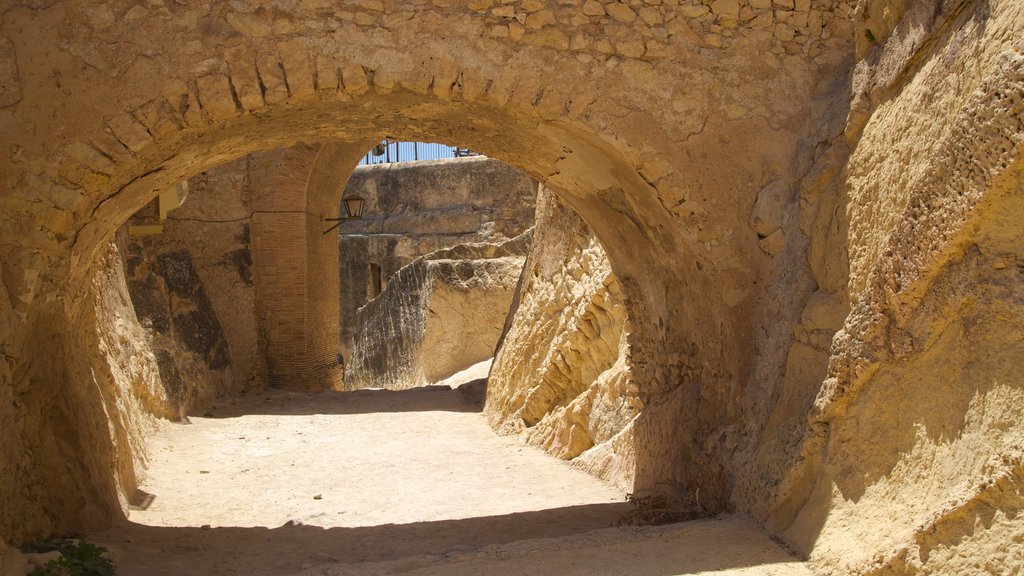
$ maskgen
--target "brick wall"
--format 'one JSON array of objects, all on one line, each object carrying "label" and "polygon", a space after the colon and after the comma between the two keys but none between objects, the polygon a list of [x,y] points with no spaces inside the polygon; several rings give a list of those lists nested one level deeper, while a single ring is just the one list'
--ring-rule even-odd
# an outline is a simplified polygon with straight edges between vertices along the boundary
[{"label": "brick wall", "polygon": [[326,241],[321,233],[320,214],[307,214],[307,183],[320,147],[301,144],[288,149],[255,155],[251,164],[250,183],[253,197],[252,242],[254,277],[257,295],[257,316],[267,361],[269,385],[276,387],[310,390],[341,387],[342,373],[337,361],[338,326],[337,281],[337,245]]}]

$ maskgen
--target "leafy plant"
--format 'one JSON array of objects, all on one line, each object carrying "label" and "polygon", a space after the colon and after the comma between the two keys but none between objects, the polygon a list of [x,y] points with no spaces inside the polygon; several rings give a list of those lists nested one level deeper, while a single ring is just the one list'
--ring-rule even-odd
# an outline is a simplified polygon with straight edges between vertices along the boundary
[{"label": "leafy plant", "polygon": [[58,551],[62,554],[58,559],[52,560],[45,565],[31,572],[29,576],[114,576],[115,570],[111,561],[102,555],[108,551],[102,547],[79,540],[53,540],[34,543],[24,547],[24,552],[41,552]]}]

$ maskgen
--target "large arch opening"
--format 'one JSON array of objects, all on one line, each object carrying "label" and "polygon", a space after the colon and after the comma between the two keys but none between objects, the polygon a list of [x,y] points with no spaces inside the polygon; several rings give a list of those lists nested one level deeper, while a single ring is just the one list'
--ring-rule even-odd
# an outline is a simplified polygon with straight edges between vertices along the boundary
[{"label": "large arch opening", "polygon": [[[709,37],[707,46],[729,48],[713,55],[693,39],[695,19],[672,7],[651,8],[648,17],[667,17],[638,45],[614,14],[584,14],[590,34],[614,33],[616,43],[583,39],[571,49],[558,21],[531,18],[539,30],[521,34],[504,10],[463,13],[462,8],[384,5],[380,11],[360,5],[361,17],[328,30],[309,20],[291,34],[286,26],[265,41],[241,40],[230,32],[224,42],[189,43],[189,55],[208,54],[200,63],[170,55],[107,72],[125,76],[123,106],[116,115],[97,115],[77,126],[38,186],[44,195],[69,205],[63,228],[42,231],[50,243],[38,256],[47,271],[25,296],[32,301],[26,348],[83,325],[86,336],[66,336],[60,344],[65,366],[28,359],[18,373],[52,384],[25,399],[32,406],[53,406],[53,395],[70,424],[60,432],[72,442],[102,449],[69,465],[71,480],[49,492],[91,495],[80,511],[54,497],[17,504],[46,520],[27,531],[47,531],[47,524],[83,525],[113,518],[118,487],[103,472],[116,459],[122,493],[132,486],[133,432],[128,411],[107,410],[119,432],[112,441],[100,414],[119,400],[118,391],[64,390],[61,384],[90,374],[77,352],[94,348],[96,319],[84,312],[90,268],[119,224],[162,190],[208,168],[250,153],[300,143],[335,142],[333,165],[354,164],[380,137],[457,142],[526,171],[582,216],[604,246],[621,285],[633,327],[630,339],[632,367],[646,408],[635,426],[636,488],[669,487],[699,496],[702,514],[729,509],[731,451],[757,434],[754,426],[736,421],[742,408],[764,411],[769,389],[749,403],[740,391],[761,360],[746,357],[756,339],[761,301],[755,286],[771,271],[769,254],[785,245],[781,221],[764,228],[764,239],[748,230],[748,212],[758,193],[777,178],[784,181],[772,204],[792,201],[792,169],[810,160],[793,156],[806,132],[808,99],[825,89],[815,83],[818,68],[843,67],[840,39],[808,58],[759,55],[775,40],[764,36]],[[312,194],[289,207],[308,237],[319,233],[319,217],[335,213],[342,169],[324,179],[332,194]],[[747,95],[723,100],[715,90],[717,74],[738,72],[764,80]],[[264,12],[241,16],[232,11],[225,20],[247,39]],[[767,116],[753,112],[765,91],[787,96]],[[307,257],[337,263],[336,247],[308,244]],[[61,18],[54,13],[15,13],[16,26]],[[310,361],[298,368],[329,383],[337,375]],[[405,44],[390,43],[381,26],[403,31]],[[143,85],[146,73],[160,76],[157,86]],[[647,101],[672,102],[648,113]],[[749,164],[716,160],[749,155]]]},{"label": "large arch opening", "polygon": [[[324,238],[322,216],[336,214],[348,174],[365,151],[365,143],[330,142],[309,144],[300,142],[289,149],[295,152],[285,156],[281,163],[298,172],[276,171],[274,166],[267,167],[275,184],[265,209],[254,215],[251,232],[255,249],[253,266],[258,268],[263,260],[278,263],[296,255],[305,259],[304,265],[297,270],[300,282],[296,282],[295,271],[268,275],[271,280],[280,280],[282,300],[275,307],[306,306],[301,328],[304,338],[294,338],[294,327],[284,326],[290,348],[276,346],[276,342],[266,342],[267,355],[280,354],[281,359],[302,359],[296,370],[280,369],[273,376],[272,384],[281,387],[314,391],[338,387],[340,374],[331,362],[337,345],[337,298],[321,298],[312,292],[337,290],[338,244],[332,237]],[[549,171],[548,186],[561,174],[566,187],[571,184],[577,199],[561,194],[565,202],[585,202],[592,196],[600,203],[619,203],[606,209],[619,221],[606,223],[612,230],[618,228],[625,217],[634,231],[618,231],[619,238],[650,241],[639,223],[642,215],[631,214],[633,202],[627,201],[626,186],[648,187],[633,173],[634,181],[618,182],[615,171],[631,174],[625,160],[600,149],[598,142],[583,138],[577,143],[563,136],[564,127],[553,133],[560,137],[542,136],[535,126],[516,135],[511,122],[500,122],[502,135],[521,141],[523,149],[508,146],[498,151],[539,177]],[[98,211],[98,221],[118,222],[120,212],[135,209],[147,202],[164,183],[193,176],[176,167],[173,160],[150,170],[110,197]],[[572,146],[582,149],[587,158],[565,164],[572,170],[595,177],[597,181],[575,182],[566,178],[558,167],[575,153]],[[488,151],[488,142],[500,137],[496,127],[487,132],[478,127],[471,147]],[[637,267],[638,249],[656,252],[665,248],[640,245],[622,246]],[[230,157],[263,147],[250,142],[230,152]],[[96,252],[102,254],[104,237],[100,231],[86,230],[85,234],[96,234]],[[74,256],[87,259],[87,246],[80,237]],[[559,152],[546,159],[536,152],[539,145]],[[283,138],[278,132],[269,142],[292,141],[296,136],[289,134]],[[412,132],[412,137],[439,137],[431,132]],[[421,108],[428,99],[413,99],[413,106]],[[539,170],[537,166],[553,163],[556,170]],[[395,128],[388,124],[379,134],[391,134]],[[468,132],[461,129],[453,131],[453,139]],[[260,298],[273,297],[273,285]],[[302,248],[297,254],[291,238],[297,240]],[[474,117],[468,124],[472,126],[482,121]],[[307,173],[307,178],[296,178],[295,174]],[[204,161],[203,170],[213,167]]]},{"label": "large arch opening", "polygon": [[[1022,12],[1014,0],[971,2],[693,0],[642,2],[312,0],[300,2],[65,2],[14,2],[0,14],[0,126],[0,422],[11,432],[0,436],[0,513],[0,538],[18,544],[35,535],[101,527],[118,518],[145,456],[147,415],[171,416],[127,318],[117,315],[124,292],[102,290],[113,231],[149,199],[193,174],[253,151],[338,141],[364,150],[381,137],[458,141],[525,169],[580,214],[606,246],[633,318],[632,363],[645,404],[634,434],[636,487],[665,486],[699,496],[704,514],[734,508],[764,523],[828,572],[972,570],[979,562],[1013,571],[1020,517],[1019,347],[1005,346],[1019,312],[1019,227],[1021,47]],[[302,242],[324,208],[305,196],[285,202]],[[325,385],[337,376],[304,347],[293,368]],[[331,250],[306,242],[304,261]],[[879,535],[894,509],[902,527]],[[300,293],[318,286],[304,273]]]},{"label": "large arch opening", "polygon": [[[211,129],[179,143],[161,159],[134,168],[114,194],[107,193],[76,238],[71,257],[76,275],[92,260],[118,225],[162,190],[212,165],[269,147],[301,141],[336,141],[318,151],[310,175],[323,181],[309,181],[303,205],[289,204],[293,217],[304,221],[309,261],[320,263],[307,269],[337,279],[337,243],[323,242],[319,217],[336,212],[345,178],[370,146],[384,136],[413,140],[440,140],[458,142],[515,166],[542,182],[584,218],[607,249],[612,266],[621,281],[634,330],[631,339],[633,366],[645,401],[651,408],[637,425],[637,485],[701,483],[703,504],[711,511],[725,506],[725,489],[718,471],[700,471],[701,456],[683,454],[700,433],[687,429],[685,412],[701,411],[698,390],[708,388],[694,376],[705,369],[689,365],[700,352],[689,338],[695,333],[719,332],[729,325],[714,308],[685,306],[696,291],[716,292],[713,273],[701,272],[703,258],[670,232],[668,218],[655,192],[625,155],[589,131],[565,121],[543,121],[532,114],[516,117],[498,105],[449,102],[400,90],[386,95],[370,94],[329,102],[317,101],[305,106],[224,120]],[[307,317],[332,324],[336,335],[336,313],[321,309]],[[337,380],[339,373],[313,374],[304,366],[305,382]],[[715,428],[715,420],[729,418],[728,413],[705,413],[699,427]],[[707,350],[716,360],[702,360],[725,367],[727,349]],[[668,436],[645,429],[646,419],[674,432]],[[666,286],[660,279],[667,277],[683,279]],[[330,366],[337,363],[312,361],[309,365]],[[329,171],[314,168],[319,162],[332,167]],[[307,331],[323,334],[321,328],[306,326]],[[668,364],[653,358],[676,358]],[[725,379],[727,370],[712,379]]]},{"label": "large arch opening", "polygon": [[[499,106],[447,102],[403,91],[385,95],[369,94],[328,103],[318,101],[299,107],[221,121],[205,131],[176,143],[150,162],[137,161],[120,178],[124,185],[109,184],[90,196],[98,200],[71,247],[69,287],[89,281],[81,270],[91,267],[103,255],[104,245],[125,220],[165,189],[219,163],[284,144],[327,142],[303,160],[310,164],[310,179],[292,195],[281,193],[270,200],[293,221],[290,230],[305,240],[308,274],[317,274],[317,281],[337,282],[338,242],[324,241],[320,217],[336,213],[345,180],[368,147],[384,135],[407,139],[454,141],[525,170],[581,214],[604,244],[622,286],[635,331],[631,334],[632,360],[642,395],[652,408],[635,426],[636,484],[641,488],[667,482],[676,487],[720,474],[702,474],[692,460],[684,466],[685,437],[695,432],[677,424],[682,412],[700,410],[679,393],[688,357],[696,353],[692,345],[679,343],[681,336],[711,321],[721,330],[720,320],[700,319],[714,310],[686,307],[683,293],[713,281],[699,272],[700,258],[670,233],[668,220],[655,192],[624,154],[587,130],[564,121],[544,121],[534,116],[515,117]],[[341,377],[335,362],[321,362],[309,355],[310,361],[299,366],[302,382],[313,389],[328,388]],[[306,324],[305,333],[319,335],[307,343],[337,342],[336,299],[333,309],[306,311],[309,322],[323,321],[324,325]],[[123,463],[118,480],[122,492],[130,492],[136,480],[128,465],[134,453],[145,448],[132,442],[127,433],[111,449]],[[709,512],[724,506],[726,486],[702,487],[702,501]],[[103,319],[79,315],[81,300],[67,302],[72,325],[85,326]],[[104,478],[94,478],[96,493],[108,493],[112,486]],[[681,324],[667,316],[684,312],[698,324]],[[663,284],[663,277],[688,277],[694,282]],[[264,228],[272,234],[290,229],[274,221]],[[117,415],[123,427],[131,431],[130,414]],[[335,344],[322,347],[333,361]],[[284,244],[271,239],[265,243],[271,250]],[[671,351],[672,363],[656,361]],[[289,279],[289,295],[300,294]],[[307,275],[306,289],[315,284]],[[673,272],[653,272],[668,266]],[[330,300],[315,299],[319,306]]]}]

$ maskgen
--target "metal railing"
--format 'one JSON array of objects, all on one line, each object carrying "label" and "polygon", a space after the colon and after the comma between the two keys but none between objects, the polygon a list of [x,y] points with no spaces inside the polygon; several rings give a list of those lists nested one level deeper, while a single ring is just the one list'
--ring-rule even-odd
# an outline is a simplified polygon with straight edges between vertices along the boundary
[{"label": "metal railing", "polygon": [[480,155],[466,148],[462,148],[436,143],[412,142],[402,142],[387,140],[383,140],[368,152],[364,158],[360,161],[360,165],[369,165],[424,160],[431,160],[472,156]]}]

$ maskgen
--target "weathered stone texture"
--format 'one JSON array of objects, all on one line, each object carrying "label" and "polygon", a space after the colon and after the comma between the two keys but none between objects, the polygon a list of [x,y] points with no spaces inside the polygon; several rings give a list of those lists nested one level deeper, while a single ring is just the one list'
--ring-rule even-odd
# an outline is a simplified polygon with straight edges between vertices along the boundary
[{"label": "weathered stone texture", "polygon": [[519,433],[528,441],[564,459],[574,459],[583,467],[628,489],[633,482],[631,421],[643,407],[629,367],[628,322],[620,286],[598,241],[578,215],[560,203],[550,191],[542,191],[538,199],[535,240],[525,266],[509,321],[489,377],[485,412],[492,426],[505,433]]},{"label": "weathered stone texture", "polygon": [[[154,3],[128,7],[71,0],[15,3],[3,12],[0,98],[14,104],[0,106],[0,337],[0,454],[0,523],[0,536],[10,541],[108,524],[119,515],[118,496],[131,487],[123,468],[140,450],[111,432],[135,409],[112,401],[110,378],[89,362],[120,365],[114,353],[124,349],[145,360],[124,374],[157,374],[130,327],[119,327],[113,307],[97,312],[94,279],[118,227],[163,189],[246,154],[309,143],[293,160],[310,167],[325,162],[313,196],[297,194],[295,175],[280,181],[268,211],[287,211],[253,234],[288,226],[305,256],[299,287],[288,283],[304,346],[293,375],[317,369],[321,388],[335,379],[337,301],[321,299],[338,280],[336,243],[317,244],[319,217],[335,211],[343,180],[370,142],[383,137],[458,143],[525,170],[581,215],[605,248],[629,315],[630,370],[643,408],[633,421],[631,443],[615,436],[600,455],[633,453],[634,484],[641,489],[667,486],[698,499],[701,514],[738,510],[763,521],[828,573],[1015,573],[1021,570],[1020,282],[1021,73],[1024,6],[1017,0],[925,0],[553,1],[462,2]],[[324,156],[330,146],[352,147]]]},{"label": "weathered stone texture", "polygon": [[10,106],[19,102],[22,97],[21,84],[14,45],[8,38],[0,35],[0,107]]},{"label": "weathered stone texture", "polygon": [[[41,373],[65,377],[83,386],[56,388],[37,381],[13,389],[9,404],[19,415],[16,426],[4,434],[25,448],[3,459],[3,485],[19,498],[9,497],[0,511],[0,518],[12,523],[11,537],[15,542],[69,527],[84,531],[105,525],[103,518],[121,517],[125,500],[138,486],[147,454],[145,442],[153,417],[169,417],[175,414],[161,384],[157,362],[140,327],[126,289],[122,259],[116,245],[111,242],[90,274],[82,302],[70,319],[69,334],[56,338],[54,328],[28,338],[28,344],[47,351],[47,363],[36,367]],[[52,427],[48,419],[57,418],[62,426]],[[67,494],[80,495],[70,500]],[[47,322],[55,322],[56,313]],[[49,484],[56,489],[42,489]]]},{"label": "weathered stone texture", "polygon": [[[778,443],[774,458],[787,471],[778,482],[765,472],[761,493],[778,496],[765,520],[829,574],[1012,573],[1021,569],[1022,460],[1019,415],[1024,405],[1020,374],[1021,278],[1017,258],[1024,246],[1024,234],[1016,223],[1022,216],[1024,57],[1011,32],[1024,26],[1024,8],[1011,4],[870,2],[865,4],[862,32],[872,31],[854,78],[855,92],[845,138],[852,145],[838,198],[848,197],[848,225],[822,229],[811,238],[825,240],[824,246],[844,246],[849,254],[849,286],[846,294],[815,293],[803,313],[804,338],[816,327],[835,326],[843,315],[838,296],[849,296],[850,312],[831,342],[827,378],[809,377],[790,402],[810,403],[809,426]],[[789,372],[799,373],[806,357],[822,353],[793,347]],[[823,289],[838,268],[834,263],[814,267]]]},{"label": "weathered stone texture", "polygon": [[386,287],[391,276],[418,257],[463,243],[501,242],[519,235],[532,226],[537,183],[526,174],[494,160],[483,157],[469,157],[449,160],[409,162],[358,167],[349,179],[343,196],[356,195],[365,199],[364,217],[357,221],[344,222],[340,227],[341,313],[342,356],[349,358],[356,324],[356,311],[375,295],[377,279],[381,288]]},{"label": "weathered stone texture", "polygon": [[439,381],[492,356],[511,302],[530,240],[530,232],[499,244],[465,244],[432,253],[417,259],[397,272],[382,293],[362,307],[357,313],[355,343],[345,374],[345,389],[373,388],[404,389]]},{"label": "weathered stone texture", "polygon": [[131,226],[153,225],[158,222],[156,202],[130,220],[124,231],[129,292],[141,323],[146,328],[159,365],[168,396],[182,415],[230,392],[263,387],[265,379],[265,369],[258,340],[254,310],[255,295],[250,246],[251,208],[247,158],[204,173],[190,180],[188,197],[182,206],[167,214],[161,234],[130,237]]}]

